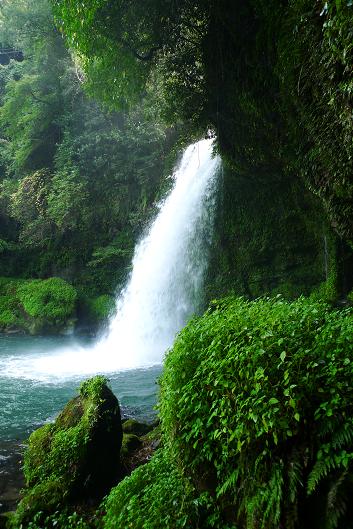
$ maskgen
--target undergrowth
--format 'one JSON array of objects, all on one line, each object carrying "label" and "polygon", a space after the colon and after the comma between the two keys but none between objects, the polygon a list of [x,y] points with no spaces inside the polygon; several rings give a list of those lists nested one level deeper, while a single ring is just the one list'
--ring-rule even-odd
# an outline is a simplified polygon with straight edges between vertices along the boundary
[{"label": "undergrowth", "polygon": [[103,523],[105,529],[180,529],[184,528],[203,529],[219,528],[224,529],[228,527],[225,523],[211,496],[206,492],[200,495],[189,478],[185,477],[175,465],[168,451],[162,449],[154,455],[150,462],[136,470],[111,491],[102,508],[106,511]]},{"label": "undergrowth", "polygon": [[277,299],[262,299],[252,302],[231,298],[213,304],[203,317],[190,322],[180,334],[167,358],[161,382],[161,415],[166,444],[173,453],[185,475],[191,476],[196,485],[207,483],[208,490],[216,496],[218,504],[224,511],[232,511],[233,520],[246,529],[271,528],[351,528],[353,523],[349,500],[352,493],[353,389],[353,319],[351,310],[333,311],[325,304],[312,302],[302,298],[292,303]]}]

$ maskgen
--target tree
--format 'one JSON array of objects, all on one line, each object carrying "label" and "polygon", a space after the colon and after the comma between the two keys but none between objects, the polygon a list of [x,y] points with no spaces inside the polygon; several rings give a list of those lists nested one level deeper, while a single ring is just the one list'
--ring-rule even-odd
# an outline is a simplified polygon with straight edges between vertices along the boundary
[{"label": "tree", "polygon": [[154,87],[161,90],[170,103],[169,112],[170,121],[174,117],[176,105],[189,109],[194,108],[199,115],[203,104],[202,98],[204,83],[204,76],[202,56],[202,43],[206,32],[209,16],[209,1],[201,0],[134,0],[124,1],[90,0],[83,2],[73,2],[69,0],[53,0],[58,26],[68,39],[69,45],[77,52],[80,64],[86,74],[89,90],[99,96],[111,107],[125,108],[136,103],[144,93]]}]

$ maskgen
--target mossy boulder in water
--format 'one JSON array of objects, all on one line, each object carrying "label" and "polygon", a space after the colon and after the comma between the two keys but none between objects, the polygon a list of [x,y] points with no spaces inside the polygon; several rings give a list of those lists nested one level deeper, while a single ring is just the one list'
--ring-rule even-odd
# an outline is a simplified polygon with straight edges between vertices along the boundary
[{"label": "mossy boulder in water", "polygon": [[123,472],[120,462],[120,451],[122,443],[122,429],[119,402],[107,385],[107,380],[100,375],[83,383],[80,389],[80,394],[69,402],[53,424],[46,425],[34,432],[30,437],[24,460],[24,470],[27,487],[24,497],[18,507],[14,521],[16,527],[29,522],[37,512],[42,512],[44,516],[71,504],[100,499],[122,478]]}]

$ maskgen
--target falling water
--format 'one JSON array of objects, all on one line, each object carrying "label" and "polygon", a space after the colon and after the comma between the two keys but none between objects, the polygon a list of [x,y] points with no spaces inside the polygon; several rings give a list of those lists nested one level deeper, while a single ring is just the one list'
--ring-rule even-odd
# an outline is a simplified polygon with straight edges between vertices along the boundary
[{"label": "falling water", "polygon": [[189,146],[185,151],[179,166],[173,175],[174,185],[166,199],[159,204],[159,212],[146,235],[136,247],[132,265],[132,271],[126,287],[117,298],[115,315],[111,319],[107,334],[91,348],[76,346],[41,356],[30,355],[20,360],[20,365],[9,362],[5,368],[8,375],[39,379],[75,377],[100,372],[107,373],[135,367],[150,366],[161,362],[165,352],[172,344],[176,334],[186,322],[200,307],[214,217],[216,178],[220,162],[218,157],[212,157],[212,140],[206,139]]},{"label": "falling water", "polygon": [[135,252],[131,277],[127,287],[118,299],[116,316],[112,319],[108,336],[96,347],[101,350],[105,349],[118,356],[123,363],[141,364],[161,361],[164,353],[171,345],[176,334],[186,322],[189,317],[198,310],[203,280],[208,258],[208,247],[212,231],[214,207],[215,175],[218,164],[218,158],[212,158],[212,144],[210,140],[203,140],[187,148],[182,159],[180,166],[174,175],[175,185],[166,200],[160,204],[159,213],[146,236],[137,247]]}]

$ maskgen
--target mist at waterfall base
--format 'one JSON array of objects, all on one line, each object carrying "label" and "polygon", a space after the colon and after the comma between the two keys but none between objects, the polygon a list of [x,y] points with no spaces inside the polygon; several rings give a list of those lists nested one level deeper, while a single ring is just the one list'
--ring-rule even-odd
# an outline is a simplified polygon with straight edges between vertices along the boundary
[{"label": "mist at waterfall base", "polygon": [[124,407],[135,409],[135,416],[149,419],[156,399],[156,380],[165,351],[171,346],[176,334],[193,314],[199,310],[211,238],[215,205],[217,172],[219,167],[219,158],[212,156],[212,140],[203,140],[186,148],[179,165],[173,176],[173,185],[168,197],[159,204],[157,216],[135,249],[131,274],[126,286],[117,298],[116,313],[112,317],[106,334],[94,343],[80,343],[69,337],[38,337],[0,336],[0,441],[6,431],[20,437],[22,431],[41,423],[60,409],[74,393],[81,380],[98,373],[107,374],[114,390]]}]

